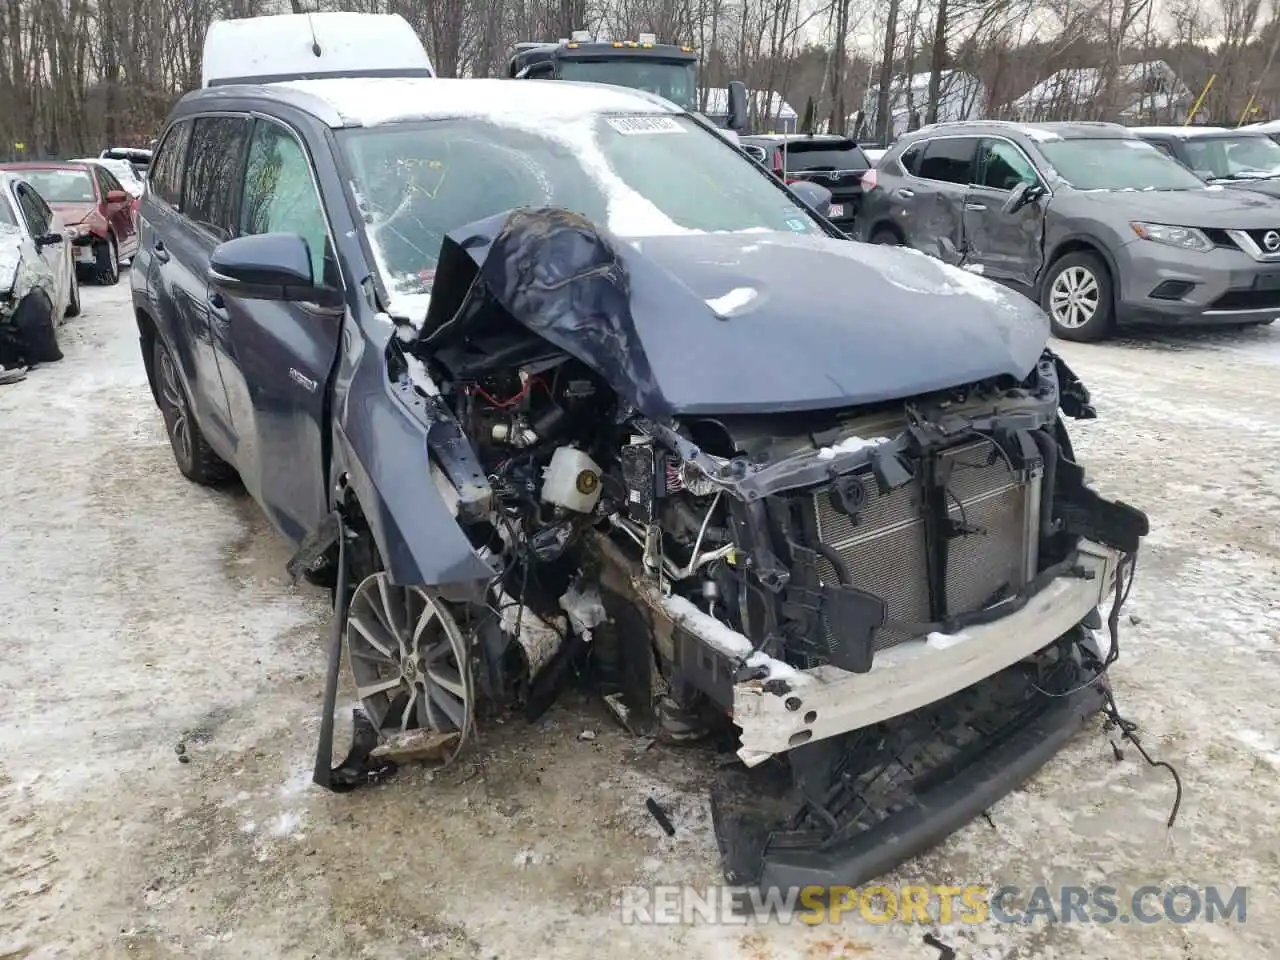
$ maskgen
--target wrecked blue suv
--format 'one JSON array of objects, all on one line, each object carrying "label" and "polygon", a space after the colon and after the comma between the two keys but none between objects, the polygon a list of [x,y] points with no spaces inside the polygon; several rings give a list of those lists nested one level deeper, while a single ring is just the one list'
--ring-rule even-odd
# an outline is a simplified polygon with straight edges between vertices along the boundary
[{"label": "wrecked blue suv", "polygon": [[[216,88],[187,95],[175,109],[152,166],[132,280],[144,359],[180,471],[200,484],[238,477],[297,552],[290,567],[334,589],[333,692],[343,643],[361,704],[353,756],[332,770],[326,726],[316,779],[338,789],[386,772],[372,744],[425,737],[446,757],[466,748],[472,730],[496,710],[543,711],[569,676],[588,678],[633,732],[682,741],[721,733],[742,762],[714,806],[730,875],[741,882],[860,882],[951,832],[1041,765],[1104,699],[1106,665],[1091,639],[1099,603],[1120,595],[1147,522],[1140,512],[1092,493],[1073,454],[1062,417],[1092,417],[1087,390],[1049,350],[1046,316],[1026,298],[915,252],[853,243],[704,123],[662,100],[622,88],[555,82],[334,79]],[[744,812],[780,770],[784,827],[743,832]],[[897,775],[878,779],[890,725]]]}]

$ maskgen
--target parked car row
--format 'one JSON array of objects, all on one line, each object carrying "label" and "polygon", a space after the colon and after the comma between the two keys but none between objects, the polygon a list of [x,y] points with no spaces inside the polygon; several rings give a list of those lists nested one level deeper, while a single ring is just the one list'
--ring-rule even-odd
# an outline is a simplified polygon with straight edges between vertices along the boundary
[{"label": "parked car row", "polygon": [[49,206],[59,213],[65,226],[64,239],[74,250],[74,260],[81,279],[98,284],[113,285],[118,281],[121,261],[133,257],[137,247],[136,200],[109,168],[95,161],[33,161],[1,164],[0,168],[20,177],[31,185]]},{"label": "parked car row", "polygon": [[1098,340],[1128,322],[1252,325],[1271,322],[1280,312],[1280,200],[1271,195],[1280,166],[1280,147],[1264,136],[1212,131],[1175,134],[1163,129],[1133,131],[1115,124],[975,121],[937,124],[904,135],[863,178],[863,196],[854,236],[870,243],[908,245],[1013,287],[1042,304],[1057,336],[1069,340]]},{"label": "parked car row", "polygon": [[128,160],[99,157],[68,161],[37,161],[0,164],[0,367],[9,381],[33,364],[61,360],[56,331],[64,316],[75,316],[80,310],[79,287],[81,281],[113,286],[119,280],[121,262],[133,258],[137,248],[137,205],[145,186]]}]

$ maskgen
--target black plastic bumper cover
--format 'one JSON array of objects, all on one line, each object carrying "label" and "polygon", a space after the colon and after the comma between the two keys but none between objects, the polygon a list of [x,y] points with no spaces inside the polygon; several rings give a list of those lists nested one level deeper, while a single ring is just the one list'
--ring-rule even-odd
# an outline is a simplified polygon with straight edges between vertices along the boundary
[{"label": "black plastic bumper cover", "polygon": [[[825,848],[766,846],[758,870],[748,871],[759,876],[753,885],[765,890],[806,887],[858,886],[893,869],[944,840],[1033,775],[1104,705],[1102,680],[1049,702],[1047,707],[1002,740],[990,742],[982,755],[951,778],[918,795],[915,803],[843,843]],[[727,864],[737,852],[725,848],[725,838],[717,828],[722,853]],[[744,871],[736,871],[730,882],[741,882]],[[713,801],[713,817],[719,818]]]}]

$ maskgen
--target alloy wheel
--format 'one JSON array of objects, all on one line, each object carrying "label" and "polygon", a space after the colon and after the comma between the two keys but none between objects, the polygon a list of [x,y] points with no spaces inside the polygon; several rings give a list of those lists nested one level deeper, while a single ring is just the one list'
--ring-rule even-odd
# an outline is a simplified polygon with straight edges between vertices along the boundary
[{"label": "alloy wheel", "polygon": [[1089,323],[1099,311],[1101,293],[1098,279],[1085,266],[1073,265],[1062,270],[1054,279],[1050,288],[1049,305],[1053,320],[1063,328],[1078,329]]},{"label": "alloy wheel", "polygon": [[403,587],[392,584],[384,571],[367,576],[356,588],[349,604],[346,635],[348,657],[363,708],[376,728],[389,735],[418,729],[441,733],[459,733],[451,751],[455,753],[467,736],[472,722],[474,697],[465,638],[447,609],[420,586]]},{"label": "alloy wheel", "polygon": [[159,360],[159,389],[162,412],[172,448],[181,465],[192,464],[192,442],[189,406],[170,354],[167,349],[161,352]]}]

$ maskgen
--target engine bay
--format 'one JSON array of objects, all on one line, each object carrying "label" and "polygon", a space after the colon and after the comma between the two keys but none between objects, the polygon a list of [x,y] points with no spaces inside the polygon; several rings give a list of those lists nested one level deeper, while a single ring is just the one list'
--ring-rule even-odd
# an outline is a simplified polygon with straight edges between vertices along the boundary
[{"label": "engine bay", "polygon": [[[588,673],[629,727],[689,739],[723,725],[734,709],[734,685],[753,680],[780,696],[807,679],[803,671],[826,664],[856,674],[871,671],[876,655],[899,644],[987,622],[1020,608],[1047,581],[1073,567],[1080,536],[1127,543],[1142,534],[1127,510],[1091,495],[1072,456],[1060,411],[1091,417],[1087,392],[1049,351],[1022,382],[1004,377],[900,401],[798,415],[686,416],[655,423],[621,400],[594,368],[511,320],[492,304],[487,323],[407,346],[393,339],[391,369],[414,383],[455,428],[436,446],[435,479],[474,546],[496,569],[486,602],[500,614],[481,636],[485,700],[544,711],[569,672]],[[464,484],[449,475],[450,451],[468,447],[485,482]]]}]

